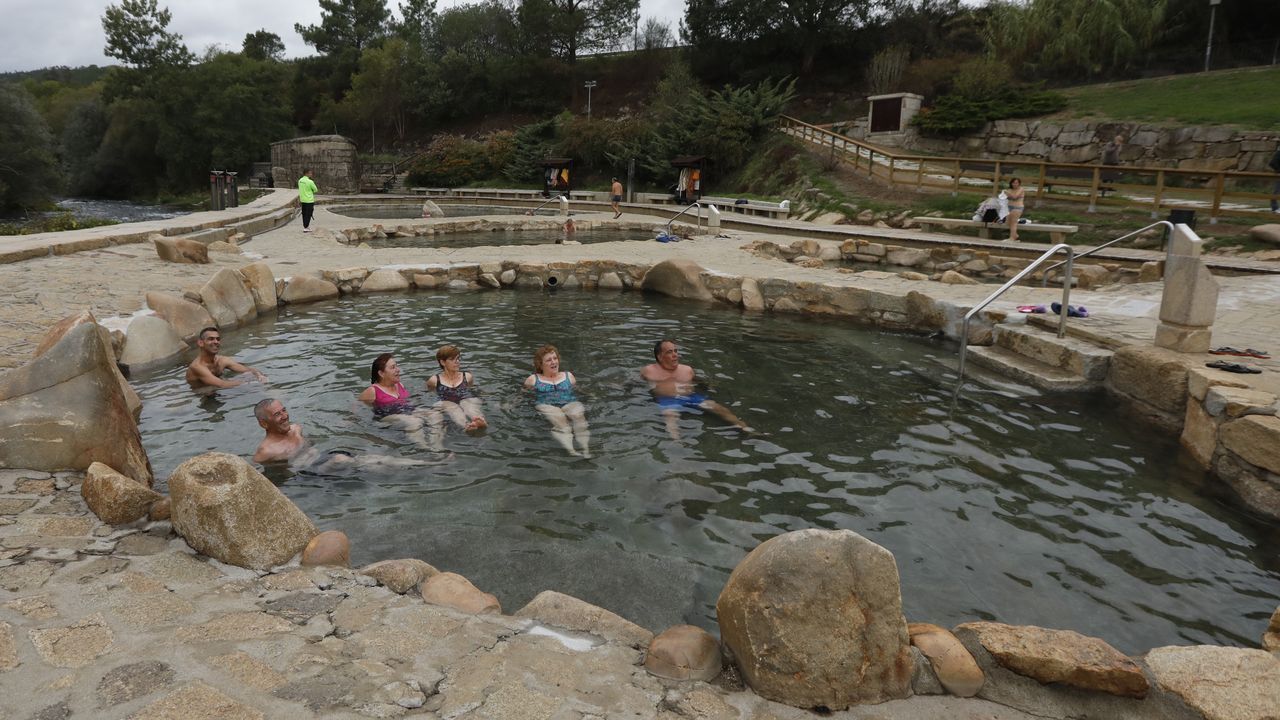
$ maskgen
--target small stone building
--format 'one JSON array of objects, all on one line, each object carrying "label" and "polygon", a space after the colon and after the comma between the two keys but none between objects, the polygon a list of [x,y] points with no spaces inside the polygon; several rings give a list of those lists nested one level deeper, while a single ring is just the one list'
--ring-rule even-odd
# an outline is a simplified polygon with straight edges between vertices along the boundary
[{"label": "small stone building", "polygon": [[[273,168],[282,169],[286,177],[273,177],[276,188],[294,186],[305,169],[310,168],[320,193],[357,193],[359,180],[356,146],[352,140],[339,135],[317,135],[278,141],[271,144],[271,164]],[[274,170],[273,175],[279,175],[281,170]]]}]

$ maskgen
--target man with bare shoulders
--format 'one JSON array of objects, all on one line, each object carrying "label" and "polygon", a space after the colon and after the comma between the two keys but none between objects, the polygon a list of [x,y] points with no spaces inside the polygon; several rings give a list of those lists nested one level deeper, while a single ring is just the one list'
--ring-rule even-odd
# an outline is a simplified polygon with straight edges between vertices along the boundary
[{"label": "man with bare shoulders", "polygon": [[664,339],[656,343],[653,350],[656,362],[645,366],[641,371],[641,377],[650,383],[651,389],[662,411],[668,432],[675,441],[680,439],[678,424],[680,408],[695,408],[709,411],[746,432],[755,432],[727,408],[702,394],[694,392],[695,372],[691,366],[679,362],[679,351],[675,341]]},{"label": "man with bare shoulders", "polygon": [[618,219],[621,215],[620,204],[622,202],[624,189],[622,184],[617,177],[613,177],[611,181],[611,187],[610,191],[611,199],[611,207],[615,213],[614,219]]},{"label": "man with bare shoulders", "polygon": [[229,388],[241,385],[243,380],[226,380],[221,377],[223,373],[229,370],[238,373],[250,373],[260,382],[264,383],[268,380],[265,375],[255,368],[241,364],[233,358],[217,354],[221,345],[221,337],[218,328],[210,326],[201,330],[196,342],[200,355],[187,367],[186,380],[195,389],[206,387],[217,388]]},{"label": "man with bare shoulders", "polygon": [[391,467],[414,467],[429,464],[423,461],[372,454],[355,455],[341,451],[334,451],[324,455],[304,438],[300,424],[291,423],[288,411],[279,400],[268,397],[255,405],[254,414],[259,424],[265,431],[265,436],[257,448],[252,459],[259,464],[287,462],[296,467],[307,467],[319,472],[330,471],[353,465],[360,468]]}]

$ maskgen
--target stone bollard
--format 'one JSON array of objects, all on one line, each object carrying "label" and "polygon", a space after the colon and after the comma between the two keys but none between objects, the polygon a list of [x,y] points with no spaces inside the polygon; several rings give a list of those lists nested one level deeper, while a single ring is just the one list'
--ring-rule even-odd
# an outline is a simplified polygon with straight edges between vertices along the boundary
[{"label": "stone bollard", "polygon": [[1184,353],[1203,353],[1209,351],[1219,292],[1218,285],[1201,260],[1202,241],[1190,227],[1184,224],[1175,224],[1169,240],[1164,271],[1164,287],[1155,339],[1156,346]]},{"label": "stone bollard", "polygon": [[559,215],[567,217],[569,214],[569,202],[567,196],[562,195],[558,197],[559,211]]},{"label": "stone bollard", "polygon": [[707,227],[717,229],[721,227],[721,212],[713,205],[707,205],[708,214],[707,217]]}]

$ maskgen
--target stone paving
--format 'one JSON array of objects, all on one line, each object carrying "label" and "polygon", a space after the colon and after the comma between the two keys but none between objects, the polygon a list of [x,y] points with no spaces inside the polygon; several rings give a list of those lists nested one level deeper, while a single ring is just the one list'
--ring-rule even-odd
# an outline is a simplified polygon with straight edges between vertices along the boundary
[{"label": "stone paving", "polygon": [[[639,668],[642,650],[621,640],[561,636],[541,630],[535,621],[500,615],[469,616],[399,595],[350,570],[288,567],[261,574],[196,556],[164,521],[107,527],[88,511],[78,492],[82,474],[0,470],[0,719],[89,717],[132,718],[391,717],[406,715],[434,718],[809,718],[813,713],[766,702],[723,675],[715,684],[662,682]],[[754,235],[740,230],[674,244],[638,243],[462,249],[368,249],[339,244],[328,231],[373,223],[326,213],[322,206],[315,216],[320,233],[302,234],[299,221],[254,238],[241,249],[266,259],[279,277],[332,268],[459,262],[607,259],[648,264],[671,258],[690,258],[710,270],[737,275],[863,286],[900,294],[918,287],[963,307],[989,294],[990,286],[947,285],[802,267],[740,251]],[[0,309],[0,364],[9,367],[26,362],[47,326],[88,306],[100,318],[129,315],[141,308],[147,290],[177,292],[200,285],[221,268],[249,262],[244,256],[211,252],[211,265],[174,265],[160,262],[150,244],[140,242],[0,265],[0,278],[10,298]],[[1266,348],[1279,334],[1280,276],[1224,277],[1214,343]],[[1154,331],[1160,285],[1147,283],[1073,294],[1073,301],[1090,306],[1092,329],[1118,343],[1149,343]],[[832,714],[841,718],[932,718],[1001,720],[1041,717],[977,699],[921,696]],[[1019,287],[999,302],[1001,307],[1054,300],[1058,291]],[[1257,361],[1269,371],[1249,379],[1275,388],[1275,361]],[[293,195],[282,191],[262,200],[283,208]]]}]

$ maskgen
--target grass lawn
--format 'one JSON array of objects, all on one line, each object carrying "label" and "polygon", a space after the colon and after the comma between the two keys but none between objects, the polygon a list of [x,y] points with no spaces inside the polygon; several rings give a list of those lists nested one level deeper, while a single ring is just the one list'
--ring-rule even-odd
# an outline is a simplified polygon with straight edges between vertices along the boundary
[{"label": "grass lawn", "polygon": [[1222,71],[1076,87],[1061,90],[1071,103],[1065,113],[1078,118],[1099,117],[1123,121],[1138,121],[1195,125],[1228,125],[1261,130],[1280,130],[1280,67]]}]

